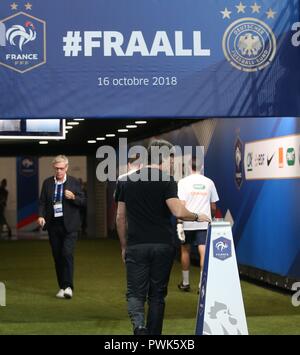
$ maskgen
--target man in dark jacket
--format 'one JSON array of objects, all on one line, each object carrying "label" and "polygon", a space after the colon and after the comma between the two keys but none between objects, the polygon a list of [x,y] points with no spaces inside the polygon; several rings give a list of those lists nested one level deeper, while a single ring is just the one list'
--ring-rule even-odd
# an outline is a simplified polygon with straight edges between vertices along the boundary
[{"label": "man in dark jacket", "polygon": [[48,231],[50,244],[52,249],[52,253],[54,258],[57,278],[60,289],[56,296],[58,298],[65,298],[69,299],[73,297],[73,271],[74,259],[73,255],[78,232],[81,226],[80,213],[80,208],[86,205],[86,200],[81,188],[79,181],[75,178],[67,175],[68,165],[68,158],[63,155],[59,155],[53,160],[54,176],[48,178],[44,181],[40,197],[38,224],[44,229]]},{"label": "man in dark jacket", "polygon": [[[116,223],[121,246],[122,258],[126,265],[127,283],[127,297],[128,311],[133,327],[134,335],[158,335],[162,333],[165,304],[165,300],[171,270],[174,258],[173,233],[171,221],[172,214],[176,217],[186,221],[211,222],[207,215],[201,215],[188,211],[177,197],[177,185],[173,177],[169,175],[174,163],[173,152],[173,147],[169,142],[162,140],[154,140],[150,145],[148,151],[149,165],[144,167],[137,171],[124,176],[120,180],[120,192],[117,197],[118,205]],[[148,310],[147,321],[145,317],[145,303],[148,299]],[[158,150],[162,152],[158,154]]]}]

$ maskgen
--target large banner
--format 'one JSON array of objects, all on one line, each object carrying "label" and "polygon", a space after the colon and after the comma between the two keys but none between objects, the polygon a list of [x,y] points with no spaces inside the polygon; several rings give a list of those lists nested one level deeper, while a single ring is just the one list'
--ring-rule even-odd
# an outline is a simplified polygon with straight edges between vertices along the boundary
[{"label": "large banner", "polygon": [[23,1],[1,0],[0,5],[0,118],[37,118],[84,117],[96,118],[127,117],[192,117],[295,116],[300,115],[300,37],[299,0],[242,0],[211,0],[207,1],[191,0],[83,0],[39,0]]},{"label": "large banner", "polygon": [[36,222],[38,215],[38,201],[39,197],[38,184],[39,180],[38,157],[21,156],[17,158],[17,228],[18,232],[23,231],[33,231],[37,228]]}]

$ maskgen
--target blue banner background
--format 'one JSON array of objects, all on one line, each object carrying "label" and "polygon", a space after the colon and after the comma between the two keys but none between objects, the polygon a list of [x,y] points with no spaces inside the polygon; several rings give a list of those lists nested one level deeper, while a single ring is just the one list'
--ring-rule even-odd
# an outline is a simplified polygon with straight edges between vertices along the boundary
[{"label": "blue banner background", "polygon": [[21,229],[25,228],[29,226],[33,223],[35,224],[38,217],[38,204],[39,200],[38,181],[39,174],[38,173],[38,157],[33,157],[21,156],[16,159],[17,167],[16,165],[17,171],[17,229]]}]

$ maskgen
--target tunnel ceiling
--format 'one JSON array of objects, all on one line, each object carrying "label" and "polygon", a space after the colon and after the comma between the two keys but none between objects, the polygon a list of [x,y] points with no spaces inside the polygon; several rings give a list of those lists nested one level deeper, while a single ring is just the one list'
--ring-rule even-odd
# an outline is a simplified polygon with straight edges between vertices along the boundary
[{"label": "tunnel ceiling", "polygon": [[[99,120],[87,119],[80,122],[78,126],[74,126],[68,133],[65,140],[55,141],[51,141],[46,145],[42,145],[37,141],[11,140],[0,140],[0,156],[5,156],[32,155],[41,156],[54,155],[63,153],[69,155],[94,155],[98,147],[103,144],[117,146],[119,137],[127,138],[129,142],[147,138],[179,128],[198,121],[194,119],[148,119],[146,124],[141,125],[137,125],[137,128],[129,128],[127,133],[119,133],[117,129],[125,129],[127,125],[134,125],[136,121],[142,121],[137,119],[119,119]],[[107,134],[116,134],[115,138],[106,138],[105,142],[99,141],[95,144],[88,144],[87,140],[94,140],[98,137],[105,137]],[[67,124],[73,120],[66,120]]]}]

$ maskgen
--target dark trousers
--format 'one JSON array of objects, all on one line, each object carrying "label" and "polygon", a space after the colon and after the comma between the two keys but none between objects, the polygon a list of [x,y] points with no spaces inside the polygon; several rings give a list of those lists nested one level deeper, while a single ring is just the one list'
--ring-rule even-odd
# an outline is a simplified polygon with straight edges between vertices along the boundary
[{"label": "dark trousers", "polygon": [[77,232],[67,233],[63,224],[63,222],[52,222],[48,229],[49,239],[52,250],[52,254],[55,262],[55,266],[58,284],[60,289],[65,289],[69,287],[74,288],[73,282],[74,266],[74,255],[75,244],[77,237]]},{"label": "dark trousers", "polygon": [[132,322],[134,329],[140,326],[145,326],[145,303],[147,298],[148,304],[148,311],[146,327],[150,335],[160,335],[162,332],[165,304],[165,298],[167,295],[167,289],[170,275],[174,259],[174,247],[166,244],[137,244],[139,245],[129,246],[126,251],[127,290],[128,312]]},{"label": "dark trousers", "polygon": [[7,222],[5,215],[5,208],[4,206],[0,206],[0,238],[1,238],[3,230],[3,226],[5,225],[7,226],[8,236],[9,237],[11,238],[12,234],[11,229],[8,223]]}]

